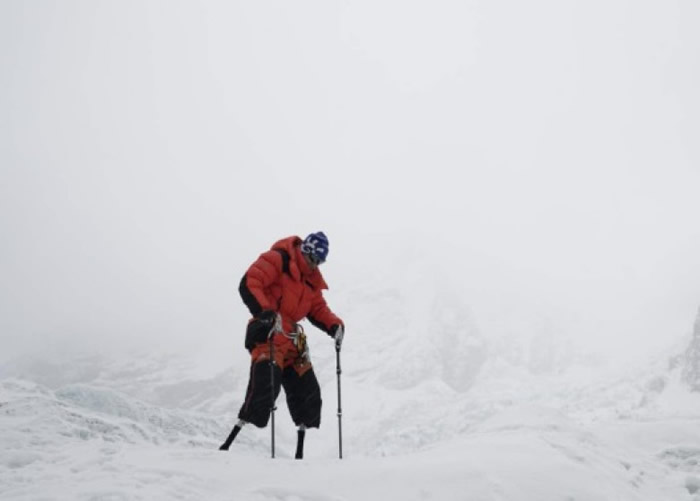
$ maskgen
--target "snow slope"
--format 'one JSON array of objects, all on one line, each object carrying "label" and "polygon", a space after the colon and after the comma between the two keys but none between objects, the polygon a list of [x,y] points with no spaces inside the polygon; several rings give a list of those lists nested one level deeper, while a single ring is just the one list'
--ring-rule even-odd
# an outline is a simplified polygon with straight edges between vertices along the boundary
[{"label": "snow slope", "polygon": [[[308,433],[305,461],[292,461],[295,433],[282,400],[278,411],[277,460],[269,459],[269,430],[245,429],[227,454],[216,449],[234,422],[246,378],[237,378],[228,389],[225,374],[192,380],[181,358],[133,357],[126,367],[104,357],[65,360],[73,375],[70,381],[46,378],[54,369],[35,358],[4,366],[0,389],[0,499],[62,499],[111,500],[152,499],[335,500],[355,499],[586,500],[700,500],[700,397],[681,387],[677,372],[661,365],[617,380],[593,382],[572,370],[564,373],[535,374],[525,366],[515,366],[496,355],[485,360],[473,385],[467,390],[456,389],[437,376],[420,382],[392,380],[382,386],[367,364],[354,364],[349,342],[343,382],[344,460],[338,460],[333,353],[329,346],[319,345],[316,359],[325,399],[323,427]],[[173,404],[181,394],[181,405]]]},{"label": "snow slope", "polygon": [[614,374],[599,360],[570,348],[562,339],[532,335],[528,342],[485,337],[459,293],[438,273],[399,274],[388,267],[387,276],[370,276],[362,285],[343,283],[344,295],[331,296],[335,310],[342,312],[350,327],[342,355],[344,460],[337,460],[337,437],[335,354],[329,338],[309,327],[311,353],[325,399],[321,429],[308,432],[304,461],[294,461],[295,430],[281,398],[277,418],[277,460],[269,459],[270,429],[245,428],[228,453],[216,450],[234,424],[247,381],[248,362],[240,340],[233,336],[222,346],[209,339],[197,349],[78,355],[41,351],[0,364],[0,500],[62,499],[99,500],[207,499],[285,501],[404,499],[409,500],[670,500],[700,501],[700,397],[681,385],[679,367],[668,362],[676,347],[644,367],[618,367]]}]

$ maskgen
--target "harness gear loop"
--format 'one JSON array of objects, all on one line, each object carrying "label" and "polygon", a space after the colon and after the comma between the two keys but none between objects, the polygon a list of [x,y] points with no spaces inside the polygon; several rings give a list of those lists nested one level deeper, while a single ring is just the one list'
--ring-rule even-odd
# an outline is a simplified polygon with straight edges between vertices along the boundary
[{"label": "harness gear loop", "polygon": [[307,341],[305,333],[302,325],[298,324],[294,324],[294,331],[289,333],[284,334],[287,338],[291,339],[295,346],[297,350],[302,361],[309,361],[309,350]]}]

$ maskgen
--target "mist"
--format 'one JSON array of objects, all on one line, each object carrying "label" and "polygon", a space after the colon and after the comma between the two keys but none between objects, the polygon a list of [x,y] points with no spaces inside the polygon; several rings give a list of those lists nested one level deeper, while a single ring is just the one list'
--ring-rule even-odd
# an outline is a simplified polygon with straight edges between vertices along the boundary
[{"label": "mist", "polygon": [[[107,351],[136,346],[162,348],[227,344],[242,353],[242,329],[248,315],[236,292],[240,278],[253,260],[280,237],[322,230],[330,237],[330,256],[322,271],[330,285],[328,303],[351,306],[362,287],[413,287],[405,292],[420,301],[425,279],[455,292],[486,339],[519,342],[541,334],[574,342],[578,349],[625,359],[666,349],[689,333],[700,299],[700,96],[700,5],[696,2],[615,2],[301,2],[3,2],[0,6],[0,339],[3,358],[38,349],[83,345]],[[370,328],[372,320],[345,317],[350,338],[354,324]]]}]

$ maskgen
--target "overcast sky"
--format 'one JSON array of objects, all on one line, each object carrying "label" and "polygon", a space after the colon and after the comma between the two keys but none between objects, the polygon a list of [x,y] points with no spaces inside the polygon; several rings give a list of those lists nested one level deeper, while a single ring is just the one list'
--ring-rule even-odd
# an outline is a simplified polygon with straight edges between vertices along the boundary
[{"label": "overcast sky", "polygon": [[140,340],[232,335],[246,317],[236,291],[240,277],[255,256],[280,237],[324,229],[332,243],[325,271],[331,283],[356,283],[395,262],[396,252],[419,255],[460,287],[487,336],[505,322],[514,333],[522,309],[559,328],[572,318],[582,319],[591,338],[660,346],[689,330],[700,299],[700,4],[696,1],[375,1],[312,2],[40,1],[1,0],[0,9],[0,339],[5,353],[54,342]]}]

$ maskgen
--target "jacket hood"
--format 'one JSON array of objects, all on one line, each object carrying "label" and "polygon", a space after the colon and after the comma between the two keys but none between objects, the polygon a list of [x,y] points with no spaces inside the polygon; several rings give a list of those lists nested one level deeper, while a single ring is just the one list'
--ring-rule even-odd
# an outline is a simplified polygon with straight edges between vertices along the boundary
[{"label": "jacket hood", "polygon": [[301,253],[300,247],[303,240],[298,236],[290,236],[277,241],[271,246],[271,250],[275,250],[280,249],[286,251],[290,257],[290,272],[292,267],[291,262],[295,264],[300,274],[308,280],[315,287],[319,289],[328,289],[328,286],[323,277],[318,267],[312,271],[309,268]]}]

